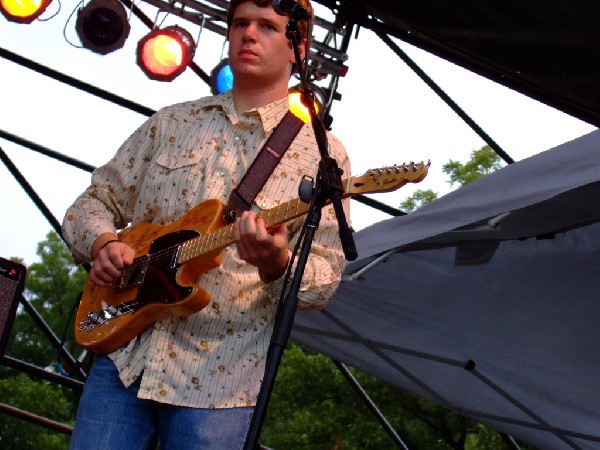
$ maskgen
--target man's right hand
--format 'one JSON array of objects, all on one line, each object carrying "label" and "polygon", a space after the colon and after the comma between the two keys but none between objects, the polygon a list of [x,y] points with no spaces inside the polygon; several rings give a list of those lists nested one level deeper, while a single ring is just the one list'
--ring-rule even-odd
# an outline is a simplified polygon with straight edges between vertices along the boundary
[{"label": "man's right hand", "polygon": [[109,234],[102,234],[94,243],[92,247],[93,262],[90,277],[91,281],[100,286],[104,287],[109,286],[124,272],[125,268],[131,265],[135,256],[135,252],[131,247],[124,243],[116,240],[116,236]]}]

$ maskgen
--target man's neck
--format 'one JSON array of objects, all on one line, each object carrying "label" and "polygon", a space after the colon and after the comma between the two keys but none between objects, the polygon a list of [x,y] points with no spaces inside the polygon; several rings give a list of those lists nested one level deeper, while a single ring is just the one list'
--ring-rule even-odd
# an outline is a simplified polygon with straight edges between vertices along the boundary
[{"label": "man's neck", "polygon": [[255,108],[259,108],[288,96],[287,86],[280,86],[264,88],[258,88],[254,87],[245,89],[244,86],[234,86],[232,90],[235,108],[238,116],[245,112]]}]

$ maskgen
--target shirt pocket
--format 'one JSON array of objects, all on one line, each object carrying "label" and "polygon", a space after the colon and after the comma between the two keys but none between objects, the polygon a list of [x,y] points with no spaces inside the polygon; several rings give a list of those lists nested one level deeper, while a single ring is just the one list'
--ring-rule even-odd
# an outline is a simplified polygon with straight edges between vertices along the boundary
[{"label": "shirt pocket", "polygon": [[188,153],[182,154],[167,153],[163,153],[157,156],[156,160],[156,164],[167,170],[173,170],[187,167],[195,165],[199,163],[202,156],[200,152],[192,152]]}]

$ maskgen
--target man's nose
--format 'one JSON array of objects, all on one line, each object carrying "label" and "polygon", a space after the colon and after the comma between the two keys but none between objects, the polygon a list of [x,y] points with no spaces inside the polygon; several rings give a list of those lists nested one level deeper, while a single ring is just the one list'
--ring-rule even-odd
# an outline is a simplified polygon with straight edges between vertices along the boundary
[{"label": "man's nose", "polygon": [[244,30],[243,37],[244,40],[249,40],[253,41],[256,40],[257,26],[257,25],[253,23],[249,23],[245,28]]}]

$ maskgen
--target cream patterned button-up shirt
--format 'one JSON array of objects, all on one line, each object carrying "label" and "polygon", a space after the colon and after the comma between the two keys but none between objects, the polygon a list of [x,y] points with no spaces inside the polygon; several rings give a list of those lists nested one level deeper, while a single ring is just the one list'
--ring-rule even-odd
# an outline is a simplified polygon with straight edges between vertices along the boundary
[{"label": "cream patterned button-up shirt", "polygon": [[[91,185],[66,212],[63,224],[63,233],[78,263],[89,261],[91,246],[99,235],[141,223],[165,224],[175,221],[201,202],[214,198],[226,204],[231,191],[241,179],[265,141],[288,109],[287,98],[236,116],[231,92],[163,108],[152,116],[126,140],[112,160],[94,171]],[[211,295],[211,301],[204,309],[189,317],[167,316],[143,332],[128,344],[110,355],[119,370],[121,380],[127,387],[142,375],[139,397],[189,407],[220,408],[254,405],[264,372],[266,356],[283,279],[264,284],[255,268],[239,258],[233,245],[225,249],[221,265],[201,275],[197,283]],[[339,239],[333,207],[329,206],[324,209],[304,274],[298,305],[304,309],[321,309],[328,301],[339,283],[345,262]],[[255,201],[254,209],[268,209],[297,197],[299,183],[304,175],[316,176],[320,157],[310,124],[305,124]],[[350,165],[344,148],[336,138],[329,134],[329,153],[344,171],[344,177],[350,177]],[[304,217],[287,223],[291,251]],[[348,218],[348,200],[343,201]]]}]

